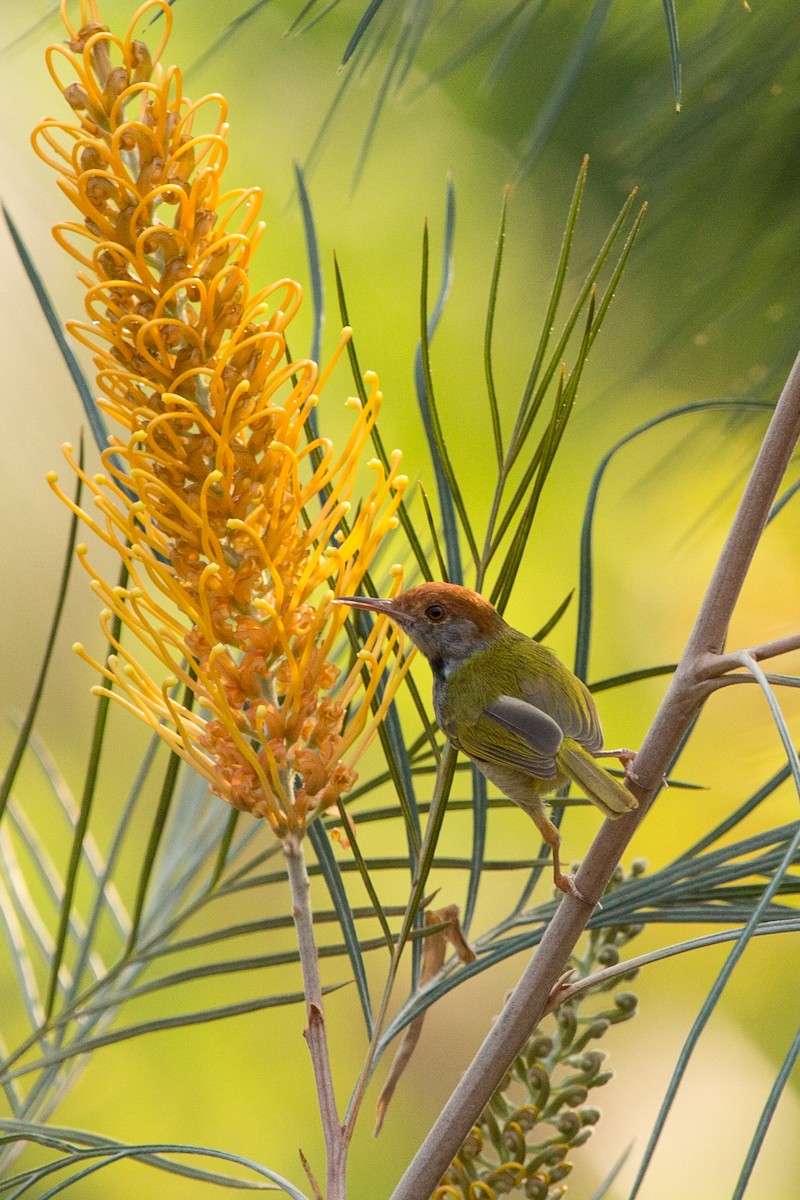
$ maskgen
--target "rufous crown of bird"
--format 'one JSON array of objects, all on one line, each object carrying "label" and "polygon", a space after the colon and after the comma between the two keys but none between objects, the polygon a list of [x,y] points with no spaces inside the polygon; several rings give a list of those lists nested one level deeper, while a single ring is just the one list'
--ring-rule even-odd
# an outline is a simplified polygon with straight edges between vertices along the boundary
[{"label": "rufous crown of bird", "polygon": [[617,758],[624,766],[626,779],[637,781],[631,765],[636,755],[628,749],[605,750],[598,711],[589,689],[548,648],[507,624],[492,604],[475,591],[459,585],[433,582],[421,584],[390,599],[349,596],[338,597],[336,602],[387,616],[409,637],[427,659],[432,669],[434,711],[439,727],[455,748],[463,752],[486,778],[532,818],[545,843],[551,848],[555,887],[584,901],[572,877],[561,870],[560,856],[561,836],[545,810],[543,799],[571,781],[606,817],[616,818],[638,807],[638,800],[623,782],[603,769],[596,759]]}]

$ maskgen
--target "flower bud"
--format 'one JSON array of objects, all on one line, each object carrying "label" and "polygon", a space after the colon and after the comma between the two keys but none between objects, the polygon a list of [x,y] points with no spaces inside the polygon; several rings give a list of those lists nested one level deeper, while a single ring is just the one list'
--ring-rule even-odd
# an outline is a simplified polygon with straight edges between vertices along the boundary
[{"label": "flower bud", "polygon": [[486,1175],[484,1183],[491,1188],[495,1195],[507,1195],[515,1190],[524,1174],[520,1163],[507,1163]]},{"label": "flower bud", "polygon": [[483,1133],[479,1126],[474,1125],[461,1147],[460,1156],[466,1159],[472,1159],[478,1156],[481,1152],[483,1148]]},{"label": "flower bud", "polygon": [[607,944],[599,952],[596,959],[598,965],[602,967],[615,966],[619,961],[619,951],[612,944]]},{"label": "flower bud", "polygon": [[638,1006],[638,999],[635,993],[628,992],[622,992],[617,994],[614,998],[616,1016],[612,1013],[607,1014],[613,1023],[629,1019],[634,1015]]},{"label": "flower bud", "polygon": [[527,1176],[524,1187],[525,1196],[530,1200],[548,1200],[549,1192],[548,1183],[539,1173]]},{"label": "flower bud", "polygon": [[575,1137],[582,1127],[580,1115],[572,1110],[570,1110],[560,1114],[555,1122],[555,1127],[564,1138],[572,1142]]},{"label": "flower bud", "polygon": [[583,1085],[578,1083],[574,1083],[565,1088],[557,1094],[556,1098],[558,1106],[565,1105],[571,1108],[576,1108],[583,1104],[587,1098],[588,1094],[588,1089]]},{"label": "flower bud", "polygon": [[566,1049],[572,1043],[577,1027],[578,1018],[574,1007],[570,1003],[565,1003],[560,1006],[557,1011],[557,1018],[559,1030],[561,1048]]},{"label": "flower bud", "polygon": [[566,1162],[562,1162],[549,1171],[549,1182],[551,1186],[567,1177],[571,1172],[573,1168],[572,1164]]}]

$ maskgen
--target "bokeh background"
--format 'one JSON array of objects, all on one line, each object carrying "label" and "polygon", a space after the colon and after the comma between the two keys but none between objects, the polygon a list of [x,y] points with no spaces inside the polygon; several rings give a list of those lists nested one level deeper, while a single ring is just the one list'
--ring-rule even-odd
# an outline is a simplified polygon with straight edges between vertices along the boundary
[{"label": "bokeh background", "polygon": [[[580,522],[591,475],[605,450],[635,426],[669,408],[709,398],[775,399],[800,343],[797,249],[800,236],[800,26],[794,0],[752,5],[691,0],[679,7],[684,80],[682,112],[676,113],[662,5],[622,0],[610,8],[572,90],[547,125],[548,107],[595,6],[573,0],[544,4],[498,72],[491,45],[444,72],[488,15],[483,3],[461,3],[433,26],[402,86],[390,88],[366,152],[364,143],[391,51],[390,39],[348,86],[306,175],[326,273],[328,347],[339,328],[330,262],[334,248],[341,264],[361,363],[379,372],[385,394],[383,441],[402,448],[410,475],[435,487],[416,408],[412,368],[419,331],[420,248],[426,217],[438,272],[447,181],[453,176],[457,206],[453,285],[432,352],[435,385],[452,455],[479,528],[491,496],[490,429],[482,366],[484,319],[504,186],[512,183],[495,357],[500,404],[510,424],[535,346],[574,180],[585,152],[591,163],[570,278],[580,280],[632,184],[650,204],[643,231],[591,360],[509,612],[513,622],[533,632],[576,584]],[[682,417],[637,440],[614,461],[601,495],[596,536],[597,606],[590,679],[677,659],[767,421],[743,408],[740,414]],[[321,1144],[299,1009],[287,1008],[187,1031],[161,1034],[102,1050],[58,1110],[56,1120],[130,1140],[181,1140],[245,1153],[302,1183],[297,1147],[319,1165]],[[188,95],[222,91],[230,104],[230,186],[261,185],[268,228],[254,279],[309,278],[301,218],[293,193],[293,162],[305,163],[343,78],[336,69],[363,6],[345,0],[301,36],[285,36],[302,5],[285,0],[259,7],[245,23],[239,0],[178,0],[168,60],[183,64]],[[6,755],[37,669],[62,561],[67,521],[43,480],[83,424],[79,401],[4,228],[0,233],[0,353],[2,357],[0,743]],[[757,1117],[797,1024],[800,971],[793,939],[784,936],[752,943],[695,1055],[642,1194],[652,1200],[683,1194],[728,1197]],[[683,1039],[725,955],[719,948],[653,967],[639,979],[640,1015],[607,1038],[617,1076],[601,1095],[602,1125],[578,1157],[569,1194],[585,1200],[632,1142],[634,1151],[612,1195],[623,1197]],[[1,64],[5,102],[0,134],[2,194],[64,319],[81,313],[82,290],[48,232],[66,213],[54,180],[28,146],[34,121],[66,109],[46,76],[43,47],[62,36],[57,12],[4,0]],[[781,765],[782,747],[757,689],[735,687],[713,698],[681,763],[681,774],[706,790],[667,792],[642,828],[631,851],[659,867],[718,821]],[[429,1016],[421,1044],[377,1143],[364,1120],[352,1152],[352,1196],[384,1196],[402,1171],[520,970],[513,960],[443,1001]],[[89,672],[69,651],[75,639],[101,651],[94,598],[80,576],[72,586],[39,731],[69,784],[78,790],[93,720]],[[764,538],[730,633],[730,646],[752,645],[797,629],[800,531],[797,503],[788,505]],[[797,1196],[799,1098],[796,1074],[786,1089],[751,1185],[751,1195],[790,1200]],[[607,743],[638,745],[665,687],[662,679],[602,694]],[[101,844],[145,742],[141,732],[113,713],[114,753],[105,764],[96,827]],[[81,1197],[190,1196],[200,1187],[125,1165],[80,1184]],[[345,988],[330,999],[330,1021],[342,1100],[365,1047],[354,998]],[[518,812],[492,811],[488,852],[493,858],[532,832]],[[797,818],[798,798],[786,786],[743,832]],[[578,858],[596,829],[596,813],[580,811],[567,823],[567,855]],[[44,802],[45,783],[30,765],[16,788],[33,807]],[[576,621],[570,609],[549,641],[570,662]],[[481,919],[505,912],[502,873],[490,880]],[[124,0],[106,0],[103,19],[124,29],[135,7]],[[446,833],[448,846],[466,846],[467,820],[455,817]],[[11,1005],[14,975],[3,961],[0,1013]],[[323,421],[334,434],[342,417],[330,391]],[[641,937],[641,950],[672,939],[670,929]],[[797,728],[797,693],[786,692],[784,711]],[[538,123],[540,150],[522,171]],[[293,339],[311,338],[309,316]]]}]

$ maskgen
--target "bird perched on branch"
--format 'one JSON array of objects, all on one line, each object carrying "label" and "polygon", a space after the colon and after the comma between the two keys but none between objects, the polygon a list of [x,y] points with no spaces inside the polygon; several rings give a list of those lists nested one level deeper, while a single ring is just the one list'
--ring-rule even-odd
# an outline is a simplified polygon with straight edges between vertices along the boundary
[{"label": "bird perched on branch", "polygon": [[562,873],[559,854],[560,834],[546,812],[541,799],[572,780],[606,817],[614,818],[639,807],[634,794],[596,762],[599,757],[618,757],[632,779],[633,752],[626,750],[602,751],[602,730],[596,706],[588,689],[550,650],[508,625],[488,600],[469,588],[447,583],[425,583],[390,599],[339,597],[337,602],[389,616],[411,639],[430,662],[434,678],[433,698],[437,723],[448,738],[504,794],[531,816],[546,843],[552,848],[555,886],[563,892],[583,899],[571,876]]}]

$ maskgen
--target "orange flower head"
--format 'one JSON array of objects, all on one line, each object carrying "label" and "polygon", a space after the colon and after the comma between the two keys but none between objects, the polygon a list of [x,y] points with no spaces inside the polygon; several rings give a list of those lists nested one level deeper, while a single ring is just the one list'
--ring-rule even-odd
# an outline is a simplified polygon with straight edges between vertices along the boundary
[{"label": "orange flower head", "polygon": [[[268,819],[278,834],[303,828],[308,812],[334,803],[354,783],[354,763],[394,694],[405,668],[385,621],[377,622],[360,655],[343,674],[338,652],[346,611],[330,601],[359,587],[395,518],[406,482],[397,451],[386,464],[373,458],[374,483],[349,512],[382,398],[376,376],[366,374],[366,401],[347,400],[355,418],[344,450],[311,433],[309,419],[351,332],[344,329],[332,361],[322,370],[311,360],[287,361],[285,332],[301,304],[301,287],[289,278],[252,291],[248,271],[262,231],[259,189],[221,190],[228,130],[224,97],[214,94],[194,103],[184,96],[180,69],[161,65],[173,18],[166,0],[148,0],[120,38],[101,23],[96,3],[82,0],[80,29],[67,24],[67,42],[48,50],[49,70],[72,110],[71,119],[45,119],[33,134],[37,153],[58,172],[60,188],[77,211],[77,219],[56,225],[55,238],[78,262],[86,293],[87,321],[70,323],[71,332],[94,354],[101,407],[115,424],[99,475],[82,474],[94,501],[93,511],[75,509],[88,528],[119,555],[128,573],[125,587],[112,586],[91,566],[85,546],[79,554],[105,607],[101,621],[116,650],[105,664],[94,662],[113,697],[145,721],[234,805]],[[155,9],[161,16],[162,41],[153,53],[133,33]],[[126,639],[112,637],[112,616],[121,620]],[[176,699],[178,685],[194,702]],[[71,505],[52,475],[51,486]]]}]

